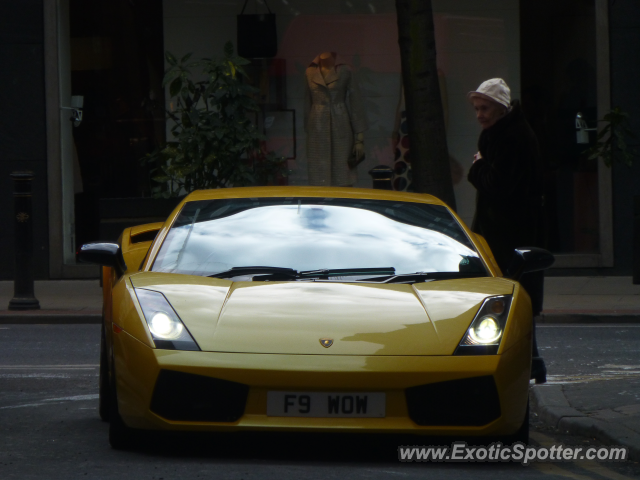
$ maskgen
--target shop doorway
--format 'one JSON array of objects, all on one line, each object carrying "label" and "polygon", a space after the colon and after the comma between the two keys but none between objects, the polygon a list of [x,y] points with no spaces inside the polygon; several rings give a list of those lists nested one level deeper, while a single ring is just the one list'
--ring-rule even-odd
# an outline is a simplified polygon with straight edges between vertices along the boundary
[{"label": "shop doorway", "polygon": [[74,174],[73,191],[75,220],[72,224],[75,247],[100,238],[100,199],[150,196],[151,181],[148,169],[139,160],[165,141],[164,89],[161,84],[164,71],[162,2],[155,0],[91,0],[68,0],[70,89],[72,97],[83,97],[83,118],[80,124],[72,128],[73,147],[67,151],[72,157]]},{"label": "shop doorway", "polygon": [[596,0],[539,0],[535,2],[520,0],[521,28],[521,80],[523,109],[539,140],[545,165],[545,204],[546,236],[545,247],[555,253],[568,254],[597,254],[601,251],[598,186],[598,168],[605,168],[595,160],[589,160],[586,150],[595,143],[595,131],[590,134],[590,144],[578,143],[576,132],[576,115],[580,112],[590,128],[596,127],[598,118],[606,112],[598,112],[596,25]]}]

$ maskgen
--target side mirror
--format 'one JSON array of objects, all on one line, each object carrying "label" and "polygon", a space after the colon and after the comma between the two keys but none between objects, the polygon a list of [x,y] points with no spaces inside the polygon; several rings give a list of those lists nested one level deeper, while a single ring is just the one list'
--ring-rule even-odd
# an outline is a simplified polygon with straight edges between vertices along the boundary
[{"label": "side mirror", "polygon": [[505,276],[514,280],[519,280],[522,274],[546,269],[552,266],[556,258],[549,251],[536,247],[522,247],[515,249],[513,257]]},{"label": "side mirror", "polygon": [[88,263],[115,268],[118,273],[122,275],[127,269],[119,244],[111,243],[97,242],[99,243],[91,243],[82,245],[77,253],[77,260],[81,263]]}]

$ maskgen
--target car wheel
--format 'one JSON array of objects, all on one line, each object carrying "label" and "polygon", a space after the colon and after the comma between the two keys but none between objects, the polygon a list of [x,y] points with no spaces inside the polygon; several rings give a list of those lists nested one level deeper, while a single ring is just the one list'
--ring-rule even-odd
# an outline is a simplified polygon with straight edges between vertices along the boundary
[{"label": "car wheel", "polygon": [[512,445],[513,443],[520,442],[527,444],[529,443],[529,401],[528,401],[526,410],[525,417],[521,426],[515,433],[504,438],[502,442],[505,445]]},{"label": "car wheel", "polygon": [[103,327],[101,332],[100,351],[99,383],[99,416],[104,422],[109,421],[110,413],[110,407],[109,368],[106,344],[106,335]]},{"label": "car wheel", "polygon": [[110,407],[109,418],[110,423],[109,428],[109,442],[112,448],[118,450],[124,450],[129,449],[135,445],[135,431],[125,425],[118,411],[117,391],[114,366],[112,361],[111,368],[112,375],[109,384],[109,403]]}]

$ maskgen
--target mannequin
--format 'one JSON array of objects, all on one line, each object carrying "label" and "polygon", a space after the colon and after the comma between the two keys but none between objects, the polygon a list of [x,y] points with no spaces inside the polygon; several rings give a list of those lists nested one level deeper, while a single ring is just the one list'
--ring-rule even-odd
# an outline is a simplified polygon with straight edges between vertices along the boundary
[{"label": "mannequin", "polygon": [[[333,52],[325,52],[319,55],[320,61],[320,70],[326,84],[326,78],[328,74],[335,71],[335,58]],[[364,132],[360,132],[355,135],[355,142],[353,150],[353,153],[358,161],[364,156]]]},{"label": "mannequin", "polygon": [[350,68],[335,52],[323,52],[314,59],[306,70],[305,111],[305,129],[307,133],[307,153],[310,185],[331,186],[352,186],[357,179],[356,167],[349,166],[349,158],[356,163],[364,157],[364,132],[367,127],[360,93]]}]

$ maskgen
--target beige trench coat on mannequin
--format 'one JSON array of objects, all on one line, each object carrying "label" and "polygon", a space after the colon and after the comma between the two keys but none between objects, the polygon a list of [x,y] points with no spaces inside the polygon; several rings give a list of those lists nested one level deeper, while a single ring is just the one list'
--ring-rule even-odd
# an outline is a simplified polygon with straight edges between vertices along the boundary
[{"label": "beige trench coat on mannequin", "polygon": [[354,145],[354,135],[365,131],[367,127],[361,96],[350,67],[337,56],[335,60],[335,70],[324,79],[320,71],[320,60],[318,55],[306,70],[306,92],[304,106],[305,129],[307,134],[307,153],[309,186],[352,186],[357,180],[356,168],[350,169],[347,162],[352,153]]}]

